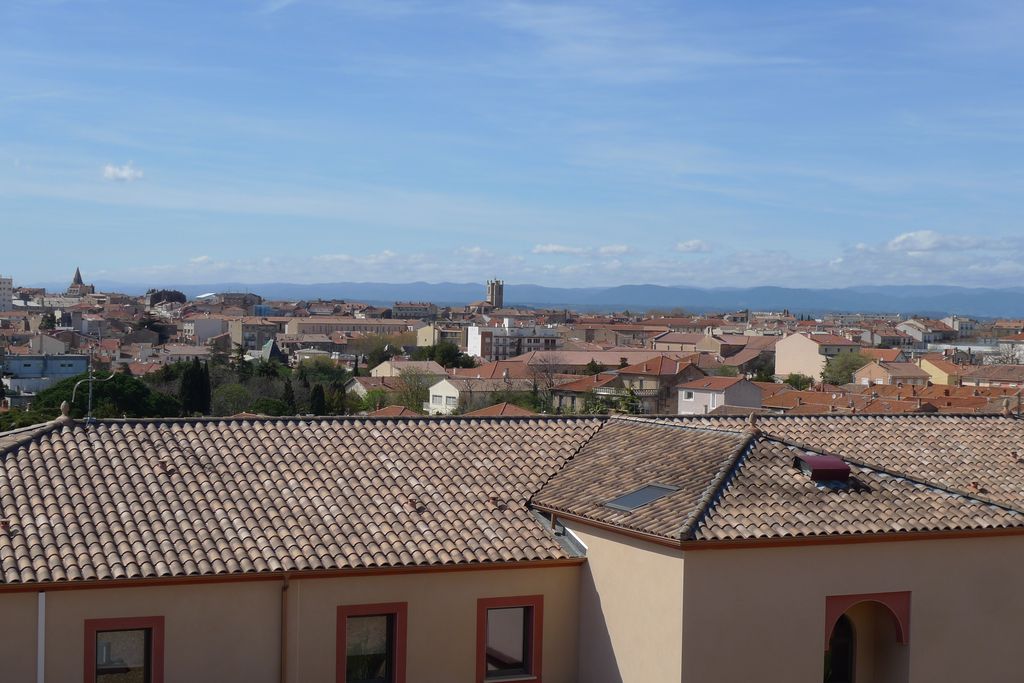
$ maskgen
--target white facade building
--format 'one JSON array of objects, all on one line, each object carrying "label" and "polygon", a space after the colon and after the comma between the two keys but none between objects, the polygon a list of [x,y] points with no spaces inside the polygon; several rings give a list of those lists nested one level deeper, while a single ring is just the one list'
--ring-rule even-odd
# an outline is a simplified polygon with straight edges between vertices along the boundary
[{"label": "white facade building", "polygon": [[468,328],[467,345],[467,354],[491,361],[503,360],[532,351],[553,351],[561,346],[562,340],[556,329],[537,326],[513,327],[510,319],[506,319],[503,327],[487,327],[473,326]]}]

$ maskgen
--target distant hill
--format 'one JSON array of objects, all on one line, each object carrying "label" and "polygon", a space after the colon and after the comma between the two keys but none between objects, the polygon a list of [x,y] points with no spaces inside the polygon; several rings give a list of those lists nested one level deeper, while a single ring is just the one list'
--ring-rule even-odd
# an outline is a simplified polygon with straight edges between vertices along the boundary
[{"label": "distant hill", "polygon": [[[678,307],[694,312],[737,310],[747,308],[762,310],[788,310],[801,313],[846,312],[862,311],[940,316],[952,313],[982,317],[1024,317],[1024,287],[995,289],[946,286],[864,286],[836,289],[814,289],[778,287],[724,288],[709,289],[652,285],[626,285],[596,288],[563,288],[526,284],[507,284],[505,288],[506,305],[525,305],[593,311],[667,309]],[[344,299],[387,305],[399,300],[422,300],[444,305],[461,305],[484,298],[485,286],[479,283],[361,283],[345,282],[312,284],[272,283],[250,284],[225,282],[196,285],[162,284],[162,288],[179,290],[191,297],[210,292],[250,291],[269,299],[300,300],[319,299]],[[150,286],[97,280],[96,285],[101,291],[115,291],[131,294],[143,294]],[[39,283],[52,291],[62,291],[67,283]]]}]

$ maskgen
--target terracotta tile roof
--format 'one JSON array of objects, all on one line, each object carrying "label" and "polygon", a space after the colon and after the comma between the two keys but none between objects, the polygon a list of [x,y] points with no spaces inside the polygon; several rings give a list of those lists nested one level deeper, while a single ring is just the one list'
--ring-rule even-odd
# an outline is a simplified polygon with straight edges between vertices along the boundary
[{"label": "terracotta tile roof", "polygon": [[457,368],[448,370],[448,374],[453,377],[466,378],[501,379],[506,371],[511,379],[529,379],[536,376],[536,371],[525,363],[516,361],[509,361],[495,361],[473,368]]},{"label": "terracotta tile roof", "polygon": [[831,488],[817,484],[793,465],[796,456],[819,454],[769,439],[758,439],[755,445],[745,454],[721,496],[695,531],[694,539],[753,539],[902,532],[1003,528],[1024,525],[1024,514],[867,467],[850,464],[851,486]]},{"label": "terracotta tile roof", "polygon": [[405,406],[397,405],[390,405],[368,413],[369,417],[420,417],[423,415]]},{"label": "terracotta tile roof", "polygon": [[93,426],[49,424],[40,429],[0,435],[0,517],[11,524],[0,536],[0,584],[334,569],[440,565],[557,559],[569,556],[525,502],[601,425],[596,419],[296,419],[101,421]]},{"label": "terracotta tile roof", "polygon": [[[1004,418],[928,417],[875,417],[757,418],[758,434],[748,433],[742,419],[706,417],[644,420],[632,418],[614,418],[533,498],[537,508],[680,542],[960,530],[978,530],[1024,526],[1024,468],[1007,445],[1024,443],[1024,422]],[[831,485],[815,483],[793,464],[796,456],[842,454],[851,470],[851,483]],[[607,507],[609,501],[653,483],[675,488],[672,493],[630,512]],[[779,431],[835,444],[837,432],[846,451],[815,449],[777,435]],[[983,460],[970,457],[962,449],[969,442],[976,449],[985,443]],[[953,448],[931,451],[929,460],[920,456],[920,450],[944,446]],[[909,445],[918,444],[917,454],[907,456]]]},{"label": "terracotta tile roof", "polygon": [[684,370],[689,363],[678,360],[676,356],[668,356],[662,355],[635,364],[629,365],[618,370],[618,374],[652,376],[674,376]]},{"label": "terracotta tile roof", "polygon": [[846,338],[831,334],[805,334],[805,336],[819,345],[834,346],[859,346],[859,344]]},{"label": "terracotta tile roof", "polygon": [[743,377],[713,376],[700,378],[678,385],[680,389],[716,391],[721,391],[728,388],[741,381],[745,381]]},{"label": "terracotta tile roof", "polygon": [[864,348],[860,350],[860,354],[870,359],[889,362],[895,362],[903,353],[901,349]]},{"label": "terracotta tile roof", "polygon": [[894,362],[876,361],[880,367],[887,371],[891,377],[921,379],[929,379],[931,375],[913,363],[905,362]]},{"label": "terracotta tile roof", "polygon": [[993,364],[995,365],[976,366],[964,375],[964,380],[979,381],[994,381],[1018,383],[1024,383],[1024,365]]},{"label": "terracotta tile roof", "polygon": [[[857,459],[867,464],[903,473],[915,478],[967,492],[985,489],[987,496],[999,502],[1024,508],[1024,420],[993,415],[912,414],[908,415],[821,415],[810,417],[760,416],[756,424],[766,436],[801,444],[809,448]],[[742,429],[745,423],[737,418],[681,417],[658,419],[663,422],[687,424],[712,429]]]},{"label": "terracotta tile roof", "polygon": [[511,403],[506,402],[502,402],[466,413],[465,417],[487,417],[510,416],[526,416],[537,415],[534,412]]},{"label": "terracotta tile roof", "polygon": [[558,385],[554,390],[560,392],[585,392],[605,386],[618,380],[618,375],[609,373],[602,373],[589,376],[573,381]]},{"label": "terracotta tile roof", "polygon": [[[543,509],[569,513],[581,518],[667,538],[681,538],[700,510],[703,498],[716,477],[724,477],[733,460],[748,444],[750,437],[740,432],[693,429],[645,421],[615,418],[610,420],[584,447],[534,498],[534,504]],[[606,506],[609,501],[649,484],[657,484],[678,488],[675,492],[632,512],[626,512]]]}]

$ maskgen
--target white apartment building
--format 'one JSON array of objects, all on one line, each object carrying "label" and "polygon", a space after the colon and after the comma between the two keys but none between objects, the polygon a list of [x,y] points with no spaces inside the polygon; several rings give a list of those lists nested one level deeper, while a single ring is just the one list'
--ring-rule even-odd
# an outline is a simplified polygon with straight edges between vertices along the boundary
[{"label": "white apartment building", "polygon": [[0,312],[7,312],[13,310],[13,278],[0,276]]},{"label": "white apartment building", "polygon": [[488,327],[472,326],[468,328],[467,347],[468,354],[490,361],[503,360],[532,351],[551,351],[561,347],[562,341],[556,329],[539,326],[513,327],[510,319],[505,319],[503,327]]}]

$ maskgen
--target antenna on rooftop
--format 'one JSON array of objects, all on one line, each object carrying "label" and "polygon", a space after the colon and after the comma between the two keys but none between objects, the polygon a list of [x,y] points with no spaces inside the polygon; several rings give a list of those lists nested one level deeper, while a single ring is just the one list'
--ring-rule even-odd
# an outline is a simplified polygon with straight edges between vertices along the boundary
[{"label": "antenna on rooftop", "polygon": [[111,380],[115,376],[116,372],[112,372],[108,377],[100,380],[95,380],[95,372],[93,366],[93,352],[89,353],[88,378],[80,380],[74,385],[71,401],[72,406],[74,404],[77,390],[81,384],[88,382],[89,386],[87,407],[86,424],[92,423],[93,388],[94,381],[105,382]]}]

